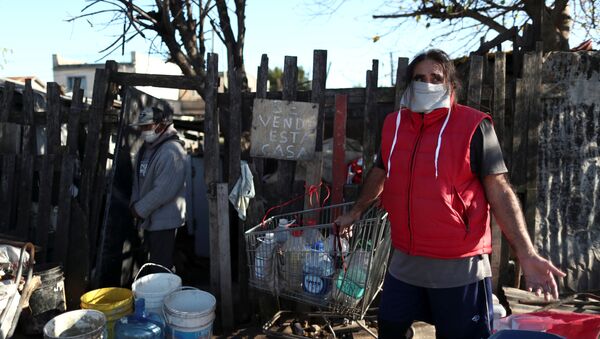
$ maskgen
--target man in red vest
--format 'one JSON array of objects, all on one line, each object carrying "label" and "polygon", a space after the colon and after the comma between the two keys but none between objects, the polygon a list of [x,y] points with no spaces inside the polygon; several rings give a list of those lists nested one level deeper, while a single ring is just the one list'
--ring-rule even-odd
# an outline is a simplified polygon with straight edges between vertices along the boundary
[{"label": "man in red vest", "polygon": [[435,325],[437,338],[485,338],[491,335],[493,317],[491,275],[489,256],[491,252],[490,210],[515,251],[525,276],[528,290],[558,299],[558,290],[554,275],[561,277],[565,275],[550,262],[538,255],[528,235],[524,217],[517,197],[509,184],[500,146],[489,115],[457,103],[455,99],[459,84],[453,64],[445,52],[438,50],[430,50],[417,56],[408,66],[406,78],[409,84],[401,100],[401,111],[387,115],[383,126],[381,146],[376,164],[368,175],[358,200],[351,211],[335,221],[346,233],[365,209],[381,196],[383,206],[388,212],[394,249],[384,284],[378,315],[379,338],[397,338],[408,330],[414,320],[424,321]]}]

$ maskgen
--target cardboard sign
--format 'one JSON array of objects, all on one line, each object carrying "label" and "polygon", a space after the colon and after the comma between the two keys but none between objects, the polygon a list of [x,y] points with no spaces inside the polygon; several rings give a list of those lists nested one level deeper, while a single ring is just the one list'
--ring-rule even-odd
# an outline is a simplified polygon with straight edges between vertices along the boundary
[{"label": "cardboard sign", "polygon": [[316,140],[316,131],[318,115],[318,104],[314,103],[259,99],[254,99],[250,156],[290,160],[309,160],[314,156]]}]

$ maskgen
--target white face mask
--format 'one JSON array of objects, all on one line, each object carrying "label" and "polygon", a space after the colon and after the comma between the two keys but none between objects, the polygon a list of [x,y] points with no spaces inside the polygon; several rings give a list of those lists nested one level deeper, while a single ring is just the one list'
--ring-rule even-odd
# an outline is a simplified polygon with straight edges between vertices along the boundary
[{"label": "white face mask", "polygon": [[156,141],[160,135],[161,134],[157,134],[154,129],[151,130],[143,131],[142,130],[141,135],[145,142],[150,143],[152,143]]},{"label": "white face mask", "polygon": [[414,112],[424,113],[428,113],[438,108],[450,108],[450,92],[445,84],[434,84],[418,81],[412,81],[404,93],[401,100],[401,106],[406,107]]}]

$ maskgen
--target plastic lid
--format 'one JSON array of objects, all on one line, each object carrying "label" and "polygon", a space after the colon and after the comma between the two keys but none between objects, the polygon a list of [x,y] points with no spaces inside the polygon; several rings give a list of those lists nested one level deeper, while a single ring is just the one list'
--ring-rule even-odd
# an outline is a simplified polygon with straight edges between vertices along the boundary
[{"label": "plastic lid", "polygon": [[318,251],[324,251],[324,245],[322,241],[316,241],[313,245],[313,249],[314,249]]},{"label": "plastic lid", "polygon": [[275,237],[274,233],[270,232],[264,235],[263,241],[266,242],[271,242],[273,241]]},{"label": "plastic lid", "polygon": [[284,218],[280,218],[282,219],[279,219],[279,225],[282,226],[287,226],[289,223],[288,219]]}]

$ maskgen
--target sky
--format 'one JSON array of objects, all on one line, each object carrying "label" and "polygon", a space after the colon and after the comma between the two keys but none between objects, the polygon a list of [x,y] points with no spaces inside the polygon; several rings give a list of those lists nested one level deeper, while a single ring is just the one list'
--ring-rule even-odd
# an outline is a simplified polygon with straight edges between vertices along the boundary
[{"label": "sky", "polygon": [[[283,67],[284,56],[297,56],[299,65],[311,74],[313,49],[324,49],[328,51],[328,69],[327,88],[339,88],[364,86],[366,73],[371,67],[373,58],[379,60],[379,86],[390,86],[392,70],[390,56],[395,64],[398,57],[412,57],[419,52],[431,47],[431,40],[435,33],[435,28],[426,29],[423,23],[411,22],[396,30],[397,21],[372,19],[373,14],[389,13],[390,9],[378,8],[384,1],[347,0],[332,14],[317,14],[316,0],[248,0],[246,11],[245,63],[247,72],[255,74],[263,53],[269,55],[269,67]],[[85,18],[72,22],[65,21],[79,14],[88,1],[79,0],[0,0],[0,77],[11,76],[36,76],[45,81],[52,81],[52,54],[58,54],[67,59],[99,64],[109,59],[128,63],[132,51],[149,52],[150,43],[142,38],[136,38],[127,44],[123,56],[120,49],[103,59],[100,51],[109,45],[119,33],[121,25],[105,27],[102,20],[92,19],[91,25]],[[220,70],[225,69],[226,51],[216,38],[213,51],[219,54]],[[444,44],[433,46],[449,51],[452,57],[460,56],[456,43],[449,41]],[[337,4],[340,0],[325,1]],[[374,36],[380,36],[379,40],[374,42]],[[209,51],[212,44],[208,43]]]},{"label": "sky", "polygon": [[[364,86],[366,73],[375,58],[379,60],[380,85],[390,86],[390,52],[395,61],[400,56],[410,57],[427,47],[429,41],[427,29],[416,26],[410,30],[389,32],[395,23],[372,19],[371,15],[377,12],[375,5],[369,1],[349,0],[334,13],[317,15],[314,0],[248,0],[246,12],[246,31],[245,56],[246,68],[249,73],[255,73],[263,53],[268,54],[270,68],[283,66],[285,56],[297,56],[299,65],[311,74],[313,49],[324,49],[328,51],[328,88],[338,88]],[[125,62],[130,60],[130,51],[148,52],[150,43],[142,38],[136,39],[127,44],[123,56],[120,50],[103,59],[99,51],[109,45],[122,27],[112,26],[106,27],[101,20],[92,20],[93,26],[84,19],[67,23],[68,18],[78,15],[86,4],[84,0],[62,0],[58,1],[38,0],[0,0],[0,32],[0,77],[11,76],[36,76],[45,81],[52,81],[52,54],[59,54],[66,59],[94,63],[102,63],[108,59]],[[221,61],[220,69],[225,69],[226,51],[219,41],[215,41],[214,52],[218,53]],[[381,36],[378,42],[372,42],[375,35]]]}]

